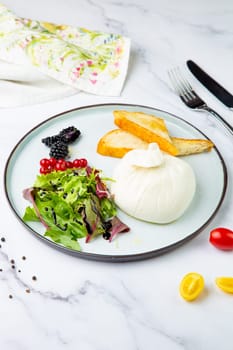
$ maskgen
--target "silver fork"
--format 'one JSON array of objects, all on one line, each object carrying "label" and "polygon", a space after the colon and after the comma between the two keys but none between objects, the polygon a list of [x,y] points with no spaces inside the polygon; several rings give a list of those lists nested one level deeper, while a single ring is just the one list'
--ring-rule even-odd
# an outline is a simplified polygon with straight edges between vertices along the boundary
[{"label": "silver fork", "polygon": [[233,127],[216,112],[207,105],[205,101],[200,98],[194,90],[191,85],[186,78],[184,78],[179,67],[176,67],[168,72],[168,74],[174,89],[177,93],[181,99],[188,107],[198,111],[204,111],[208,112],[218,119],[227,129],[231,134],[232,136],[233,134]]}]

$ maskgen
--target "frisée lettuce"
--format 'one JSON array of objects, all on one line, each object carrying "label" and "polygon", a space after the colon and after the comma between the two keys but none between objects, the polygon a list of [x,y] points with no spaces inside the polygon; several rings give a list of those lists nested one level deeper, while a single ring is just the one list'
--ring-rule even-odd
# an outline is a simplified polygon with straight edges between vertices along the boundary
[{"label": "fris\u00e9e lettuce", "polygon": [[33,186],[24,190],[23,193],[24,198],[32,204],[26,208],[23,218],[24,222],[33,221],[40,221],[44,226],[46,230],[44,235],[48,237],[55,242],[71,249],[77,250],[81,250],[78,240],[85,237],[86,243],[90,242],[94,237],[101,235],[110,242],[118,232],[129,232],[129,227],[120,221],[116,216],[117,210],[104,181],[100,176],[100,171],[89,167],[76,169],[68,169],[64,171],[56,171],[46,174],[38,175]]}]

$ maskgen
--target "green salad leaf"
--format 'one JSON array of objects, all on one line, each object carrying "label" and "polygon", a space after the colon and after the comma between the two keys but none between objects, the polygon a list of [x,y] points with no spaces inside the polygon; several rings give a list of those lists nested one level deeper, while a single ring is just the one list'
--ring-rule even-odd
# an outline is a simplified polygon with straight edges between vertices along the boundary
[{"label": "green salad leaf", "polygon": [[[86,242],[88,242],[96,236],[105,234],[107,230],[112,227],[111,220],[115,217],[117,212],[116,207],[107,190],[105,183],[101,180],[99,171],[89,168],[82,168],[80,169],[68,169],[64,171],[56,171],[46,174],[38,175],[32,188],[24,190],[24,198],[30,201],[33,206],[26,208],[23,218],[24,221],[41,221],[46,228],[45,236],[50,237],[53,241],[71,249],[80,250],[80,246],[78,239],[86,237]],[[117,231],[120,226],[118,221]],[[117,230],[113,231],[115,236]]]},{"label": "green salad leaf", "polygon": [[40,220],[37,215],[34,209],[34,208],[28,206],[25,210],[24,217],[23,215],[23,219],[26,223],[26,221],[32,221],[39,222]]}]

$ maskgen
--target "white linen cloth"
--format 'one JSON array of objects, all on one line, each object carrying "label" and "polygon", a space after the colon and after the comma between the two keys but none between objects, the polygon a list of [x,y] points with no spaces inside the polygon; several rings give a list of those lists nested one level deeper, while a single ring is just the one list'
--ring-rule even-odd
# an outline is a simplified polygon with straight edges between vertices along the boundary
[{"label": "white linen cloth", "polygon": [[30,65],[25,66],[21,65],[13,64],[0,60],[0,108],[8,108],[41,103],[62,98],[73,95],[80,91],[49,77],[39,71]]}]

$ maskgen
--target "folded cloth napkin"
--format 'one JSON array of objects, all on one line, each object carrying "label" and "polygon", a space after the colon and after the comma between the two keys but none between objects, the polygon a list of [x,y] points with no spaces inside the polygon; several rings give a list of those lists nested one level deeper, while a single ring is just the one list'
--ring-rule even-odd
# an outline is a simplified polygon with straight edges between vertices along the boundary
[{"label": "folded cloth napkin", "polygon": [[78,93],[78,90],[71,87],[47,76],[39,72],[33,67],[21,65],[18,65],[6,62],[0,60],[0,108],[5,108],[14,107],[45,102],[70,96]]},{"label": "folded cloth napkin", "polygon": [[[65,25],[59,25],[51,23],[22,18],[15,15],[8,9],[4,5],[0,4],[0,61],[0,75],[1,83],[10,88],[9,81],[28,83],[28,78],[19,79],[20,75],[24,78],[28,73],[31,88],[35,82],[35,91],[40,86],[42,95],[42,84],[48,92],[47,100],[51,98],[52,94],[57,95],[53,90],[50,95],[49,91],[56,87],[59,93],[70,94],[74,93],[78,90],[100,95],[115,96],[119,95],[122,89],[127,72],[130,49],[130,40],[118,34],[107,33],[92,31],[82,28]],[[8,63],[8,68],[5,72],[10,74],[4,74],[4,69]],[[35,80],[31,78],[35,75]]]}]

